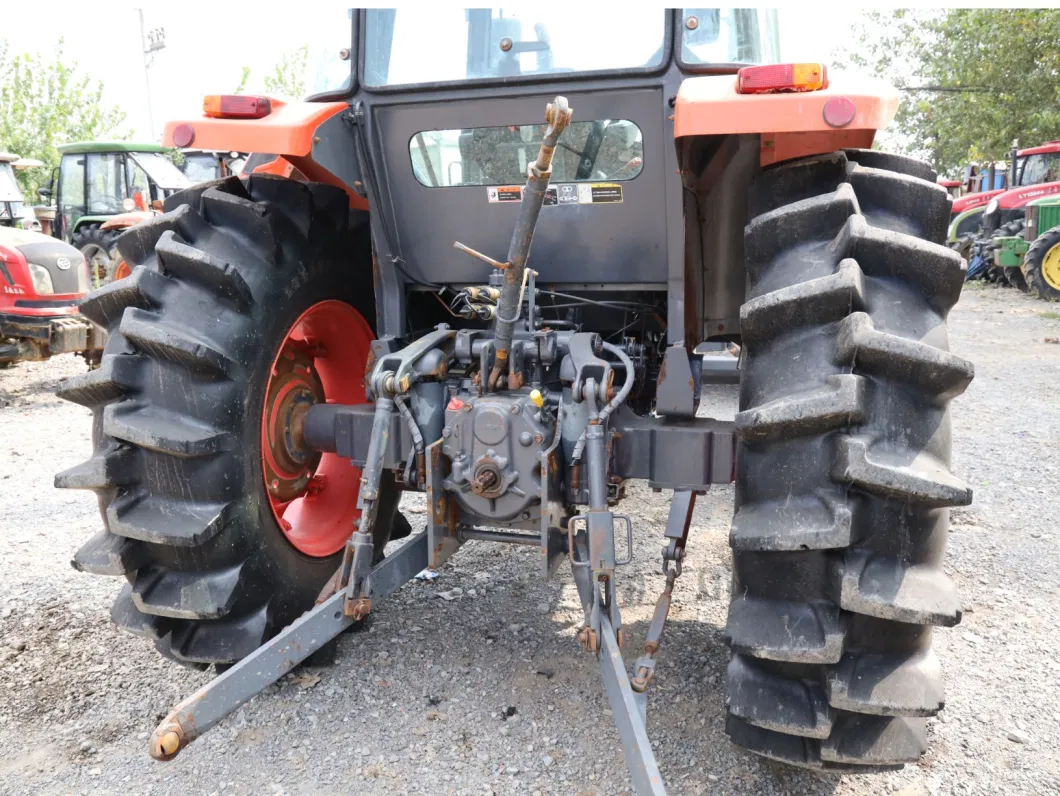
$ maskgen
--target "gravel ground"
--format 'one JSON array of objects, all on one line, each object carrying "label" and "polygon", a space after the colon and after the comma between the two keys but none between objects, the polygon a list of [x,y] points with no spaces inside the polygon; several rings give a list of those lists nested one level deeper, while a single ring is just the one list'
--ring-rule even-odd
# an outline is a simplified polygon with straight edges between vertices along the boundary
[{"label": "gravel ground", "polygon": [[[569,574],[539,582],[534,551],[468,543],[433,584],[412,583],[379,610],[368,632],[343,637],[335,666],[297,670],[190,747],[174,762],[160,765],[146,755],[147,736],[170,707],[210,678],[162,660],[148,642],[120,633],[107,619],[117,582],[76,573],[67,562],[100,523],[91,494],[53,490],[52,475],[89,455],[88,412],[52,395],[61,379],[84,368],[80,360],[64,357],[0,372],[0,491],[6,509],[0,537],[0,793],[138,793],[578,794],[582,796],[629,793],[627,772],[595,665],[573,640],[581,612]],[[1060,792],[1060,637],[1052,613],[1060,593],[1056,485],[1060,472],[1060,344],[1060,317],[1052,306],[1008,290],[972,284],[951,316],[953,348],[976,363],[977,379],[954,405],[954,468],[975,487],[975,504],[954,512],[948,569],[962,590],[967,613],[961,626],[936,636],[949,687],[948,709],[929,723],[932,747],[921,763],[897,773],[831,779],[770,764],[731,746],[723,733],[725,650],[721,635],[727,605],[731,488],[717,488],[696,508],[688,556],[649,704],[649,731],[671,794],[1036,794]],[[623,614],[636,650],[663,579],[655,572],[669,496],[635,486],[623,506],[637,521],[635,563],[620,573]],[[736,396],[729,387],[711,393],[711,414],[732,417]],[[409,496],[404,503],[415,528],[423,525],[423,501]]]}]

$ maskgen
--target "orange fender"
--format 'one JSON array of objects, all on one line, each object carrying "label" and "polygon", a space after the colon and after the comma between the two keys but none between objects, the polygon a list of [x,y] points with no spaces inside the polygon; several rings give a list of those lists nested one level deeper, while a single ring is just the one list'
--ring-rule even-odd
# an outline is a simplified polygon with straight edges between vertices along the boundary
[{"label": "orange fender", "polygon": [[[870,148],[877,132],[888,125],[897,111],[899,96],[896,89],[880,81],[855,77],[832,78],[828,87],[817,91],[761,94],[740,94],[736,92],[737,79],[735,75],[689,77],[682,82],[677,95],[673,119],[676,137],[734,134],[761,134],[761,166],[793,158],[829,152],[844,148]],[[850,122],[835,128],[825,120],[825,107],[832,99],[839,103],[848,100],[854,104]]]},{"label": "orange fender", "polygon": [[124,229],[152,218],[159,214],[148,211],[133,211],[112,216],[99,226],[101,230]]},{"label": "orange fender", "polygon": [[[285,102],[270,98],[272,112],[260,119],[229,119],[202,117],[195,119],[171,121],[166,124],[163,139],[165,146],[174,146],[174,130],[181,125],[189,125],[194,133],[192,144],[196,149],[276,154],[309,180],[324,182],[343,188],[350,197],[350,206],[367,210],[367,202],[337,177],[312,160],[312,149],[317,129],[325,122],[350,107],[346,102]],[[270,172],[287,171],[284,166]]]}]

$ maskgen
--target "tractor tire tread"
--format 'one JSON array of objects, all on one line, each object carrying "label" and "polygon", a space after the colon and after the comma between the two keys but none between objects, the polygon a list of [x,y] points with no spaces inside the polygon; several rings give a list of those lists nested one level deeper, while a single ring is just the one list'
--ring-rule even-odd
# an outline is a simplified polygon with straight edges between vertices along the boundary
[{"label": "tractor tire tread", "polygon": [[[83,312],[110,333],[100,370],[61,385],[58,394],[94,410],[94,457],[57,477],[60,487],[95,489],[102,509],[104,530],[88,541],[74,557],[74,567],[95,574],[123,575],[128,582],[112,608],[112,619],[123,629],[150,638],[163,656],[194,668],[231,665],[309,609],[341,557],[311,558],[294,549],[272,517],[259,461],[260,411],[251,407],[261,399],[274,352],[262,341],[305,309],[299,303],[339,297],[372,319],[371,251],[367,235],[349,235],[348,197],[331,186],[304,185],[291,181],[228,178],[188,189],[166,199],[164,214],[126,230],[117,240],[118,249],[133,269],[130,276],[91,293],[83,302]],[[403,531],[396,488],[388,488],[378,516],[382,527]]]},{"label": "tractor tire tread", "polygon": [[1060,226],[1047,230],[1038,236],[1030,245],[1024,256],[1022,271],[1024,278],[1030,289],[1037,297],[1049,301],[1060,301],[1060,287],[1055,287],[1047,281],[1043,272],[1043,266],[1046,254],[1055,247],[1060,246]]},{"label": "tractor tire tread", "polygon": [[741,311],[743,350],[735,511],[729,539],[734,552],[733,593],[725,633],[733,652],[729,672],[729,734],[736,743],[764,756],[821,771],[863,771],[915,762],[926,749],[924,720],[944,707],[941,673],[930,645],[932,627],[956,625],[962,614],[954,585],[942,570],[948,507],[969,505],[972,490],[949,470],[949,401],[964,392],[975,373],[970,362],[949,352],[945,321],[963,286],[966,263],[943,244],[951,201],[928,165],[912,159],[859,150],[807,158],[766,169],[751,185],[745,239],[749,278],[748,298]]}]

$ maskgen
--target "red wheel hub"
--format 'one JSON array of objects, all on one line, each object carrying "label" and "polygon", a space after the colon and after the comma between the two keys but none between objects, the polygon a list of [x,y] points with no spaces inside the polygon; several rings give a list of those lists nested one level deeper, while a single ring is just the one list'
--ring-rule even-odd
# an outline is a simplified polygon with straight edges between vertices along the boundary
[{"label": "red wheel hub", "polygon": [[262,415],[262,470],[273,516],[293,546],[306,555],[323,558],[341,550],[359,518],[357,506],[361,471],[335,454],[311,451],[305,446],[303,432],[305,415],[311,406],[320,402],[351,404],[366,402],[363,378],[373,334],[365,319],[351,306],[339,300],[325,300],[310,307],[290,327],[273,362],[267,384]]}]

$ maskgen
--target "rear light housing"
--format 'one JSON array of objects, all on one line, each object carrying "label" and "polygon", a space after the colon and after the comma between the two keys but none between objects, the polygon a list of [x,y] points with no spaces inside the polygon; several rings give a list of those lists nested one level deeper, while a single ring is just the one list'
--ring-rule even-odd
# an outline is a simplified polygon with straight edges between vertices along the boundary
[{"label": "rear light housing", "polygon": [[743,94],[794,92],[804,92],[820,90],[828,87],[827,70],[826,65],[819,63],[790,63],[743,67],[737,74],[737,92]]},{"label": "rear light housing", "polygon": [[271,102],[268,97],[247,95],[209,95],[204,97],[203,108],[205,116],[213,118],[252,119],[262,118],[271,114]]}]

